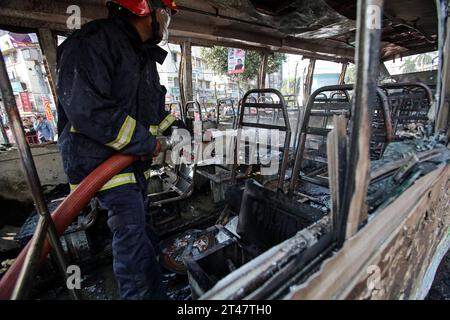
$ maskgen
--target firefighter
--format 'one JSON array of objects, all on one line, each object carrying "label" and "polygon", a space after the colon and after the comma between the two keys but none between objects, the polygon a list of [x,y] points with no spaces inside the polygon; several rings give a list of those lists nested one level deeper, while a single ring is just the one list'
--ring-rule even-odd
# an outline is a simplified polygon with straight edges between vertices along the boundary
[{"label": "firefighter", "polygon": [[169,0],[111,0],[106,2],[110,17],[88,23],[68,37],[58,49],[58,75],[57,80],[58,106],[58,129],[60,150],[66,174],[73,189],[98,166],[116,153],[142,156],[142,160],[125,169],[104,185],[97,195],[101,205],[108,211],[108,225],[112,232],[113,267],[122,299],[166,299],[167,295],[162,280],[162,273],[157,260],[157,237],[147,226],[145,217],[146,177],[151,164],[151,158],[159,154],[161,145],[157,136],[166,133],[176,120],[164,109],[166,89],[160,85],[156,62],[161,65],[168,53],[157,45],[163,39],[167,39],[168,27],[171,17],[176,11],[175,3]]}]

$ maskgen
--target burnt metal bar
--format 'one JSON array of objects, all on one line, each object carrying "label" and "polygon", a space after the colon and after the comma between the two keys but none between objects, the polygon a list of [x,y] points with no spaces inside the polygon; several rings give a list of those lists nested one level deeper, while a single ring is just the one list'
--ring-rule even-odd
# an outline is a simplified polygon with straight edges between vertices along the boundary
[{"label": "burnt metal bar", "polygon": [[259,68],[258,82],[257,87],[258,85],[258,89],[264,89],[265,87],[265,82],[267,70],[268,60],[268,53],[266,52],[262,52],[261,55],[261,60]]},{"label": "burnt metal bar", "polygon": [[304,106],[308,103],[311,93],[313,81],[314,72],[315,68],[316,60],[317,59],[313,58],[310,61],[305,81],[303,90],[304,90],[303,104]]},{"label": "burnt metal bar", "polygon": [[38,31],[38,36],[40,44],[44,57],[44,64],[52,94],[55,102],[57,101],[56,86],[55,87],[56,75],[57,53],[57,41],[55,36],[51,30],[46,28],[40,28]]},{"label": "burnt metal bar", "polygon": [[[276,103],[267,103],[263,101],[261,101],[263,99],[258,99],[259,101],[255,103],[248,103],[246,104],[248,108],[268,109],[281,109],[281,108],[280,104]],[[268,98],[266,97],[259,97],[262,98]]]},{"label": "burnt metal bar", "polygon": [[[308,103],[304,112],[301,129],[298,133],[298,144],[296,150],[294,166],[292,172],[290,184],[289,189],[289,195],[293,196],[296,187],[298,183],[299,176],[302,162],[302,158],[304,155],[305,146],[309,128],[309,120],[311,115],[311,111],[315,106],[315,98],[324,92],[334,91],[345,92],[353,90],[353,85],[335,85],[333,86],[329,86],[323,87],[313,92],[309,98]],[[323,133],[327,135],[329,131]]]},{"label": "burnt metal bar", "polygon": [[[394,138],[394,129],[392,117],[391,112],[389,106],[388,98],[384,92],[379,88],[376,88],[378,97],[381,101],[381,110],[385,127],[385,142],[388,143],[392,142]],[[374,112],[370,113],[371,114]]]},{"label": "burnt metal bar", "polygon": [[190,101],[186,102],[185,106],[186,118],[188,114],[188,112],[194,112],[198,111],[199,115],[199,121],[201,122],[203,121],[203,117],[202,110],[200,103],[197,101]]},{"label": "burnt metal bar", "polygon": [[431,90],[426,84],[418,82],[404,82],[402,83],[387,83],[380,86],[382,87],[380,88],[389,90],[390,89],[401,89],[406,87],[415,88],[420,88],[424,90],[427,95],[428,98],[430,103],[431,104],[434,99],[433,98],[433,94]]},{"label": "burnt metal bar", "polygon": [[436,131],[447,130],[447,144],[450,140],[450,63],[450,59],[449,55],[450,49],[450,5],[448,1],[438,0],[440,33],[440,48],[439,52],[440,58],[440,64],[438,88],[438,97],[436,127]]},{"label": "burnt metal bar", "polygon": [[[26,140],[21,120],[8,76],[3,54],[0,51],[0,88],[3,96],[5,108],[9,118],[18,149],[27,183],[31,191],[35,205],[40,217],[26,257],[11,298],[15,300],[20,299],[24,299],[28,296],[32,281],[34,278],[38,269],[38,264],[41,257],[42,248],[48,231],[49,241],[55,253],[57,262],[61,272],[66,276],[67,265],[63,250],[58,238],[54,224],[47,207],[46,201],[41,186],[40,181],[32,155],[28,144]],[[74,298],[78,298],[78,293],[72,289],[72,294]]]},{"label": "burnt metal bar", "polygon": [[[334,127],[327,139],[328,170],[329,184],[331,199],[331,219],[333,230],[337,230],[338,228],[337,222],[340,215],[339,211],[341,206],[340,204],[344,191],[344,177],[346,161],[347,139],[346,140],[347,130],[347,119],[343,116],[334,116],[333,119]],[[333,240],[336,241],[336,232],[333,232]]]},{"label": "burnt metal bar", "polygon": [[267,129],[271,130],[270,129],[282,131],[286,131],[286,127],[282,126],[266,124],[258,123],[244,122],[243,121],[242,126],[256,128]]},{"label": "burnt metal bar", "polygon": [[186,101],[190,101],[194,100],[193,94],[192,69],[192,55],[191,42],[187,41],[182,44],[183,63],[183,69],[182,67],[183,78],[184,96],[186,100]]},{"label": "burnt metal bar", "polygon": [[357,7],[357,47],[355,59],[357,71],[354,91],[353,108],[352,116],[354,120],[349,132],[349,144],[345,176],[345,192],[343,196],[337,231],[338,246],[342,245],[345,239],[353,235],[367,218],[367,211],[365,204],[365,199],[370,179],[370,157],[369,150],[371,134],[371,117],[373,109],[372,101],[375,101],[377,92],[377,81],[379,74],[381,39],[384,0],[358,0]]},{"label": "burnt metal bar", "polygon": [[345,83],[345,78],[348,67],[348,62],[344,63],[342,63],[341,73],[340,74],[338,82],[339,85],[344,85]]}]

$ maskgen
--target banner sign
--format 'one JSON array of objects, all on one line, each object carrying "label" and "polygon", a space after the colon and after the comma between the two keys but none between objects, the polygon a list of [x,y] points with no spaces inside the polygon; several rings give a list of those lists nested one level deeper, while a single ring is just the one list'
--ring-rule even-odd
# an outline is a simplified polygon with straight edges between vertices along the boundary
[{"label": "banner sign", "polygon": [[32,112],[32,110],[29,96],[27,92],[20,92],[20,100],[21,98],[23,112]]},{"label": "banner sign", "polygon": [[21,96],[20,98],[19,94],[16,94],[15,96],[16,104],[20,112],[23,112],[22,102],[21,101]]},{"label": "banner sign", "polygon": [[54,118],[50,105],[50,103],[47,97],[43,96],[42,95],[42,99],[45,111],[47,121],[53,121],[54,119]]},{"label": "banner sign", "polygon": [[12,33],[10,32],[9,34],[13,47],[17,49],[32,48],[39,48],[39,43],[37,37],[33,34],[22,34]]},{"label": "banner sign", "polygon": [[240,74],[244,73],[245,69],[245,51],[241,49],[232,48],[228,48],[228,73],[231,74]]}]

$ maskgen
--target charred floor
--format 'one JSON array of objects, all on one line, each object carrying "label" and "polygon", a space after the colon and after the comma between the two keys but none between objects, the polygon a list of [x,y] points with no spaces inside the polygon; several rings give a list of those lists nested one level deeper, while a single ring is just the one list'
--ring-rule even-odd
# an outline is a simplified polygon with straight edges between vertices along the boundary
[{"label": "charred floor", "polygon": [[[145,200],[146,227],[156,251],[169,298],[174,300],[243,299],[448,299],[450,201],[449,94],[448,46],[450,37],[448,1],[442,1],[442,11],[425,1],[411,1],[410,11],[401,9],[403,2],[384,4],[382,0],[337,1],[237,1],[227,7],[220,1],[186,1],[181,1],[179,17],[174,22],[170,40],[181,45],[182,59],[179,65],[181,101],[166,101],[165,109],[184,124],[188,138],[174,127],[170,137],[161,137],[165,147],[148,172]],[[120,296],[113,269],[112,236],[107,224],[108,213],[99,203],[92,183],[81,184],[72,191],[66,181],[55,143],[30,149],[24,136],[16,145],[5,143],[0,150],[0,163],[5,170],[1,177],[0,212],[0,289],[0,298],[10,298],[13,289],[24,295],[26,277],[19,277],[19,270],[39,270],[27,293],[29,299],[48,300],[67,300],[77,293],[85,300],[118,300]],[[237,97],[221,97],[208,107],[193,97],[191,45],[210,46],[215,45],[232,46],[261,51],[261,61],[255,86]],[[0,24],[14,31],[28,30],[26,23],[37,26],[49,69],[55,71],[56,36],[66,32],[59,9],[65,7],[65,0],[52,7],[38,1],[23,1],[32,12],[28,19],[18,19],[16,4],[0,0],[7,10],[0,14]],[[302,102],[297,91],[283,95],[283,87],[266,88],[267,60],[272,51],[299,54],[309,61],[304,77]],[[428,71],[390,74],[384,62],[435,51],[437,63]],[[321,60],[341,63],[342,70],[335,84],[313,87],[316,63]],[[5,66],[2,62],[0,69],[3,99],[11,122],[21,121]],[[81,290],[69,290],[60,272],[61,257],[81,270]],[[88,21],[103,11],[98,0],[85,7]],[[81,205],[70,202],[86,189],[95,195]],[[364,21],[368,13],[379,15],[379,26],[371,29]],[[381,287],[369,285],[372,267],[378,273]],[[44,221],[55,223],[46,243]],[[349,65],[355,66],[355,79],[345,82]],[[33,265],[24,263],[24,253],[34,251]],[[55,233],[63,251],[50,250]],[[42,21],[42,13],[53,19],[47,24]],[[42,168],[41,177],[37,175],[35,164]],[[369,12],[375,5],[385,10]],[[19,173],[21,161],[25,169],[22,177]]]}]

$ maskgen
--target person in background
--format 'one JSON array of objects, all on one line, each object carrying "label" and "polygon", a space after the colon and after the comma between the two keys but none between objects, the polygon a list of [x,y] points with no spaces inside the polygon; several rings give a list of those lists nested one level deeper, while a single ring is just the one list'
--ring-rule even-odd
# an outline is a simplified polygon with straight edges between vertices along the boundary
[{"label": "person in background", "polygon": [[35,131],[37,132],[40,143],[53,142],[54,140],[54,130],[52,124],[41,116],[41,115],[36,116]]},{"label": "person in background", "polygon": [[11,129],[8,125],[5,125],[4,127],[10,144],[15,144],[15,139]]}]

